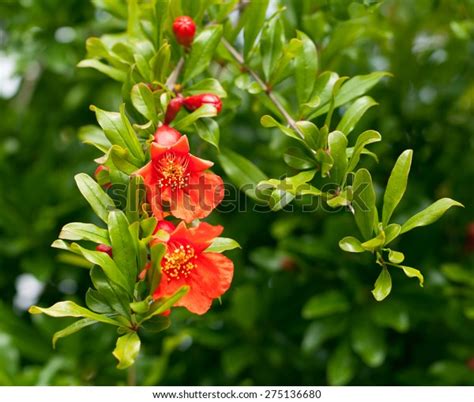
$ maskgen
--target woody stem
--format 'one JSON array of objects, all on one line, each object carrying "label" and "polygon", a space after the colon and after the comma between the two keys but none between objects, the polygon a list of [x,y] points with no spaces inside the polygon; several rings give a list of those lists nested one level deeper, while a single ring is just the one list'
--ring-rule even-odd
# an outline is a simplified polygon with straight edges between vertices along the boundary
[{"label": "woody stem", "polygon": [[226,39],[222,39],[222,43],[231,55],[240,66],[247,71],[260,86],[264,91],[270,100],[275,106],[286,121],[288,125],[302,138],[304,138],[302,133],[297,126],[295,121],[288,111],[284,107],[272,91],[272,88],[266,84],[262,78],[252,69],[246,65],[243,57]]}]

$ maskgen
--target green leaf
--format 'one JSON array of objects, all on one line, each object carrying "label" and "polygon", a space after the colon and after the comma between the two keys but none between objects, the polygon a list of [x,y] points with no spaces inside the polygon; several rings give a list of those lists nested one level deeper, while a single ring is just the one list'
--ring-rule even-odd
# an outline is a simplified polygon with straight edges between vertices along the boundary
[{"label": "green leaf", "polygon": [[345,112],[341,120],[337,126],[336,130],[342,131],[347,136],[354,128],[358,122],[369,108],[370,108],[378,104],[372,98],[368,96],[364,96],[356,100]]},{"label": "green leaf", "polygon": [[339,336],[347,329],[347,320],[336,316],[331,317],[320,318],[310,324],[304,334],[302,345],[303,352],[308,353],[314,352],[320,349],[321,346],[328,340],[337,336]]},{"label": "green leaf", "polygon": [[377,303],[374,307],[372,311],[372,317],[375,323],[380,326],[385,327],[391,328],[401,333],[405,332],[409,329],[410,323],[410,317],[408,311],[404,306],[399,303],[387,300],[383,303]]},{"label": "green leaf", "polygon": [[208,104],[204,104],[193,112],[178,120],[173,121],[171,124],[172,127],[179,131],[182,131],[188,128],[193,124],[200,119],[209,117],[213,117],[217,115],[217,109],[212,105]]},{"label": "green leaf", "polygon": [[295,169],[302,170],[310,169],[316,167],[316,163],[313,159],[306,155],[303,151],[298,148],[291,148],[284,154],[283,158],[287,165]]},{"label": "green leaf", "polygon": [[359,135],[356,141],[347,169],[347,173],[353,171],[357,166],[359,162],[361,154],[365,146],[373,143],[381,141],[381,135],[376,131],[372,130],[368,130]]},{"label": "green leaf", "polygon": [[72,240],[85,240],[94,242],[100,244],[110,245],[110,242],[107,230],[99,227],[93,224],[80,223],[76,222],[72,222],[63,226],[59,235],[59,239]]},{"label": "green leaf", "polygon": [[145,157],[142,148],[134,131],[128,119],[125,115],[124,105],[122,104],[120,109],[120,113],[105,111],[91,105],[91,109],[96,113],[97,119],[110,143],[118,145],[130,152],[131,160],[133,164],[140,166],[144,163]]},{"label": "green leaf", "polygon": [[330,385],[336,386],[345,385],[351,381],[355,374],[355,370],[356,362],[349,345],[347,342],[342,342],[331,355],[328,361],[327,368],[327,378]]},{"label": "green leaf", "polygon": [[283,45],[285,40],[282,21],[279,14],[277,14],[265,24],[262,34],[260,44],[260,51],[262,59],[262,67],[266,81],[269,81],[271,72],[276,64],[276,61],[281,57]]},{"label": "green leaf", "polygon": [[280,123],[271,116],[269,115],[265,115],[261,117],[260,122],[263,127],[268,128],[278,127],[284,134],[301,142],[302,140],[300,136],[294,131],[288,127]]},{"label": "green leaf", "polygon": [[[115,168],[127,175],[129,175],[135,172],[139,169],[139,165],[131,162],[132,159],[128,150],[118,145],[112,145],[112,146],[104,157],[95,161],[101,163],[107,166],[113,170]],[[109,176],[112,174],[108,172]]]},{"label": "green leaf", "polygon": [[388,224],[390,225],[386,226],[384,230],[385,234],[385,245],[387,245],[395,239],[399,235],[401,230],[401,226],[398,224]]},{"label": "green leaf", "polygon": [[393,250],[389,249],[389,253],[388,255],[389,261],[395,264],[399,264],[403,262],[405,257],[403,253]]},{"label": "green leaf", "polygon": [[92,125],[88,125],[80,128],[79,131],[78,136],[81,141],[86,144],[91,145],[103,152],[106,153],[112,145],[105,135],[103,131],[99,127]]},{"label": "green leaf", "polygon": [[390,274],[387,269],[383,267],[375,283],[374,289],[372,291],[374,298],[378,301],[382,301],[390,294],[392,286],[392,282]]},{"label": "green leaf", "polygon": [[411,267],[394,264],[393,265],[403,270],[406,276],[410,278],[418,278],[420,286],[421,287],[423,287],[424,279],[424,278],[420,271],[416,269]]},{"label": "green leaf", "polygon": [[115,209],[115,205],[113,201],[102,189],[98,183],[94,181],[91,177],[84,173],[80,173],[75,176],[75,180],[80,192],[91,206],[94,211],[98,217],[106,223],[107,223],[108,219],[108,215],[110,210]]},{"label": "green leaf", "polygon": [[137,261],[133,244],[133,240],[129,230],[129,223],[124,213],[119,210],[110,211],[108,220],[109,232],[113,253],[113,258],[118,268],[126,279],[127,278],[128,285],[125,289],[130,289],[134,284],[138,274]]},{"label": "green leaf", "polygon": [[208,118],[204,118],[199,120],[194,123],[198,134],[202,139],[212,145],[218,150],[219,150],[220,129],[218,124],[215,120]]},{"label": "green leaf", "polygon": [[328,138],[329,150],[331,156],[333,160],[333,165],[331,169],[331,178],[333,182],[338,184],[342,182],[344,178],[347,167],[348,160],[346,155],[346,151],[348,142],[346,136],[342,132],[338,131],[334,131],[329,134]]},{"label": "green leaf", "polygon": [[295,69],[296,89],[296,93],[300,106],[309,100],[312,94],[317,73],[318,67],[318,55],[316,47],[312,40],[307,35],[299,31],[297,33],[297,38],[302,41],[302,48],[295,58]]},{"label": "green leaf", "polygon": [[171,55],[171,48],[168,43],[164,43],[155,55],[150,61],[151,74],[153,79],[151,81],[165,82],[167,76],[169,71],[169,67]]},{"label": "green leaf", "polygon": [[281,55],[272,69],[271,75],[268,81],[273,86],[277,84],[283,80],[291,74],[292,66],[292,62],[302,47],[302,42],[296,38],[292,38],[288,43],[284,44]]},{"label": "green leaf", "polygon": [[436,221],[451,207],[456,206],[463,207],[463,205],[456,201],[449,198],[442,198],[431,205],[425,209],[413,216],[409,219],[402,225],[400,234],[407,232],[417,227],[425,226],[430,224]]},{"label": "green leaf", "polygon": [[384,231],[380,231],[377,235],[377,236],[369,240],[368,240],[361,244],[361,245],[365,250],[372,251],[372,252],[382,247],[385,243],[385,235]]},{"label": "green leaf", "polygon": [[127,190],[127,202],[125,211],[128,221],[131,223],[138,221],[140,216],[141,206],[142,201],[146,198],[146,189],[143,180],[142,176],[135,175],[130,177],[130,178]]},{"label": "green leaf", "polygon": [[332,290],[321,294],[316,295],[310,298],[304,306],[302,312],[302,316],[306,319],[312,319],[350,311],[350,303],[344,294],[336,290]]},{"label": "green leaf", "polygon": [[[383,78],[383,77],[392,75],[386,72],[375,72],[365,75],[356,76],[346,81],[335,98],[334,107],[338,107],[355,99],[365,94]],[[322,101],[320,106],[308,119],[312,119],[328,112],[330,107],[328,103],[324,104]]]},{"label": "green leaf", "polygon": [[85,318],[75,322],[72,324],[61,330],[56,332],[53,336],[52,340],[53,348],[55,348],[57,341],[61,338],[68,336],[77,332],[86,327],[91,325],[95,323],[97,323],[97,321],[92,319],[86,318]]},{"label": "green leaf", "polygon": [[258,0],[249,2],[245,10],[242,18],[245,22],[244,27],[244,57],[247,61],[248,56],[254,45],[258,35],[264,25],[267,7],[268,7],[269,0]]},{"label": "green leaf", "polygon": [[160,299],[153,303],[152,307],[152,311],[149,315],[145,317],[143,321],[146,321],[155,316],[163,313],[168,310],[178,301],[187,294],[189,290],[189,286],[185,285],[178,289],[172,296],[165,298]]},{"label": "green leaf", "polygon": [[108,302],[104,295],[103,295],[96,290],[89,288],[86,293],[86,304],[88,308],[95,312],[102,314],[106,314],[113,313],[114,309]]},{"label": "green leaf", "polygon": [[117,339],[116,347],[113,352],[114,356],[118,361],[117,369],[126,369],[134,364],[140,350],[140,339],[136,332],[131,332],[122,336]]},{"label": "green leaf", "polygon": [[141,54],[135,54],[134,56],[135,64],[136,68],[145,82],[151,82],[153,78],[152,77],[152,71],[150,66],[146,58]]},{"label": "green leaf", "polygon": [[149,287],[150,293],[152,294],[158,286],[160,282],[162,276],[161,267],[161,262],[164,255],[166,251],[166,246],[162,243],[156,243],[150,248],[151,260],[151,266],[147,272],[147,276]]},{"label": "green leaf", "polygon": [[77,67],[82,68],[92,68],[106,75],[114,80],[121,82],[125,82],[127,77],[126,73],[114,67],[108,65],[96,59],[87,59],[80,61],[77,65]]},{"label": "green leaf", "polygon": [[156,110],[154,97],[152,92],[147,85],[143,83],[140,83],[133,86],[131,96],[132,103],[136,110],[146,118],[156,124],[158,121],[158,115]]},{"label": "green leaf", "polygon": [[213,78],[206,78],[184,89],[184,94],[187,96],[192,95],[196,95],[206,93],[212,93],[222,98],[227,97],[227,93],[219,81]]},{"label": "green leaf", "polygon": [[48,308],[43,308],[36,306],[31,306],[28,310],[30,314],[45,314],[52,317],[82,317],[109,324],[114,325],[120,326],[122,324],[117,321],[104,315],[97,314],[83,307],[82,307],[71,301],[62,301],[64,302],[59,302]]},{"label": "green leaf", "polygon": [[385,191],[382,215],[382,223],[384,227],[388,224],[395,209],[404,195],[407,185],[408,177],[411,165],[413,152],[412,150],[405,150],[399,157],[396,162],[389,178],[387,186]]},{"label": "green leaf", "polygon": [[210,65],[213,55],[221,39],[223,31],[222,25],[214,25],[201,31],[194,39],[192,49],[186,63],[183,79],[184,82],[187,82],[201,73]]},{"label": "green leaf", "polygon": [[348,237],[345,237],[339,241],[339,247],[343,250],[347,252],[355,253],[359,253],[367,251],[362,245],[360,241],[356,238],[351,236],[346,236]]},{"label": "green leaf", "polygon": [[[305,143],[312,149],[315,150],[326,147],[326,141],[318,128],[314,123],[307,121],[297,121],[296,125],[300,131],[303,135]],[[296,136],[297,139],[300,140],[300,136]]]},{"label": "green leaf", "polygon": [[[93,267],[90,272],[90,276],[93,284],[96,289],[98,294],[89,291],[86,295],[86,302],[91,302],[91,305],[87,305],[92,309],[98,307],[103,310],[109,305],[112,309],[123,316],[128,318],[130,315],[129,307],[130,295],[121,287],[112,282],[107,276],[103,270],[98,267]],[[99,307],[97,303],[101,304]]]},{"label": "green leaf", "polygon": [[139,11],[138,0],[128,0],[127,26],[127,33],[130,37],[135,38],[139,37],[141,33]]},{"label": "green leaf", "polygon": [[218,156],[219,161],[223,169],[232,182],[242,191],[244,191],[251,198],[262,201],[257,195],[255,191],[258,183],[266,179],[265,174],[260,169],[247,159],[240,155],[228,149],[223,149],[221,153]]},{"label": "green leaf", "polygon": [[353,200],[352,204],[356,223],[364,239],[371,239],[373,233],[376,210],[375,201],[375,193],[370,173],[367,169],[360,169],[356,172],[352,186],[353,190]]},{"label": "green leaf", "polygon": [[383,364],[386,356],[387,348],[384,336],[384,331],[370,322],[368,318],[365,319],[359,318],[355,320],[351,333],[351,342],[353,350],[360,356],[366,365],[373,368],[378,367]]},{"label": "green leaf", "polygon": [[237,248],[241,248],[241,247],[238,242],[231,238],[217,237],[205,251],[206,252],[222,253],[222,252],[230,250]]},{"label": "green leaf", "polygon": [[153,10],[153,15],[155,23],[153,24],[154,32],[154,39],[157,46],[162,43],[163,32],[167,19],[169,16],[169,8],[170,0],[152,0]]}]

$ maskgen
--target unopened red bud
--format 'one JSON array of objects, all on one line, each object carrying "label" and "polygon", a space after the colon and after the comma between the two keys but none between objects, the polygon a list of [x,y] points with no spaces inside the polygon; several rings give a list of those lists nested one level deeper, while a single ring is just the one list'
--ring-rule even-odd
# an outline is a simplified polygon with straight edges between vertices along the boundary
[{"label": "unopened red bud", "polygon": [[163,126],[159,127],[155,133],[154,137],[155,143],[156,141],[159,145],[166,146],[171,146],[175,144],[181,137],[181,134],[176,130],[172,128],[167,125],[161,125]]},{"label": "unopened red bud", "polygon": [[158,230],[162,230],[166,232],[171,234],[175,229],[176,227],[174,224],[168,221],[164,220],[158,222],[154,232],[154,235]]},{"label": "unopened red bud", "polygon": [[179,95],[177,97],[172,99],[169,103],[166,112],[164,122],[165,126],[166,125],[172,122],[180,110],[182,106],[183,102],[183,98]]},{"label": "unopened red bud", "polygon": [[205,104],[211,105],[215,107],[218,113],[220,113],[222,106],[222,102],[219,96],[212,94],[208,93],[206,94],[195,95],[184,98],[183,103],[187,110],[193,111]]},{"label": "unopened red bud", "polygon": [[180,16],[175,19],[173,23],[173,31],[175,35],[176,39],[179,44],[183,46],[188,47],[192,44],[195,34],[196,30],[196,25],[192,18],[188,16]]},{"label": "unopened red bud", "polygon": [[96,246],[96,251],[102,252],[108,254],[111,258],[112,256],[112,247],[108,246],[104,244],[98,244],[100,245]]},{"label": "unopened red bud", "polygon": [[165,310],[162,314],[161,312],[161,316],[166,317],[168,317],[171,313],[171,309],[167,309],[169,310]]}]

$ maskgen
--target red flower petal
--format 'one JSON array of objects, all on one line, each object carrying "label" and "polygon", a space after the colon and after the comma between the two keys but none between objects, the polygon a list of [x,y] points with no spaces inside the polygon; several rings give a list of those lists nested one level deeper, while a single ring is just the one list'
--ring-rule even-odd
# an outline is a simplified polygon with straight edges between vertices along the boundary
[{"label": "red flower petal", "polygon": [[189,277],[192,288],[198,288],[200,292],[211,298],[211,299],[219,297],[228,290],[232,281],[234,268],[233,262],[230,259],[223,255],[218,253],[202,253],[198,258],[196,262],[197,266],[191,273]]}]

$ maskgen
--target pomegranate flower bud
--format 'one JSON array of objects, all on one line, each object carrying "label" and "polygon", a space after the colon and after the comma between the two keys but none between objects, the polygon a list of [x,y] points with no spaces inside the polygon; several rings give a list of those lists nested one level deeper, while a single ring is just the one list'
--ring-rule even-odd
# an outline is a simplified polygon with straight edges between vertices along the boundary
[{"label": "pomegranate flower bud", "polygon": [[209,104],[215,107],[218,113],[220,113],[222,106],[222,102],[219,96],[209,93],[205,93],[207,94],[203,94],[186,97],[183,101],[183,105],[190,111],[193,111],[205,104]]},{"label": "pomegranate flower bud", "polygon": [[162,146],[168,147],[174,145],[181,138],[181,134],[176,130],[172,128],[165,124],[158,128],[155,133],[154,138],[155,142]]},{"label": "pomegranate flower bud", "polygon": [[172,233],[175,229],[176,227],[172,222],[164,220],[158,222],[154,231],[154,235],[158,230],[162,230],[168,233]]},{"label": "pomegranate flower bud", "polygon": [[182,107],[183,99],[179,94],[177,97],[172,99],[169,103],[166,112],[164,122],[165,126],[166,125],[172,122]]},{"label": "pomegranate flower bud", "polygon": [[173,31],[175,35],[177,42],[181,45],[185,47],[189,47],[192,43],[195,35],[196,29],[196,25],[192,18],[188,16],[180,16],[175,19],[173,23]]},{"label": "pomegranate flower bud", "polygon": [[100,245],[96,246],[96,251],[102,252],[108,254],[111,258],[112,256],[112,247],[108,246],[104,244],[98,244]]}]

